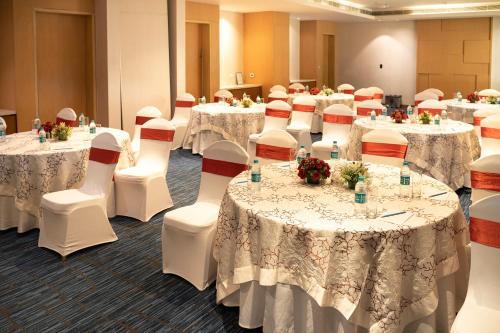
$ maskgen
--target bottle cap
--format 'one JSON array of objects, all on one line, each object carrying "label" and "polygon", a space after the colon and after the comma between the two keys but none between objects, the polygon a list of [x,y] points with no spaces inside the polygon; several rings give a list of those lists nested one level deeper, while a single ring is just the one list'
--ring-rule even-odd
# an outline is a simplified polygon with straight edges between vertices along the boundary
[{"label": "bottle cap", "polygon": [[359,176],[358,177],[358,181],[364,181],[365,177],[361,175]]},{"label": "bottle cap", "polygon": [[335,140],[334,139],[333,144],[337,144],[337,141]]},{"label": "bottle cap", "polygon": [[254,165],[255,163],[259,163],[259,160],[258,159],[254,159],[253,161]]},{"label": "bottle cap", "polygon": [[407,165],[408,167],[409,163],[409,162],[405,160],[403,163],[403,165]]},{"label": "bottle cap", "polygon": [[305,145],[301,144],[300,147],[301,148],[305,148]]}]

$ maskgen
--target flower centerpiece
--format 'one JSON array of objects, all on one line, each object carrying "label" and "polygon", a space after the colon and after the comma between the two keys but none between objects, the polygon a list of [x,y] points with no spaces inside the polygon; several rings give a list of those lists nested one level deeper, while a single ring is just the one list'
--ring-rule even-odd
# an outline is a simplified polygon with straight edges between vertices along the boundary
[{"label": "flower centerpiece", "polygon": [[419,115],[419,119],[422,124],[430,124],[432,120],[433,119],[431,114],[427,110],[425,111]]},{"label": "flower centerpiece", "polygon": [[488,96],[486,100],[487,103],[490,104],[496,104],[497,102],[497,98],[494,96]]},{"label": "flower centerpiece", "polygon": [[475,92],[469,94],[468,96],[467,94],[467,100],[471,103],[475,103],[479,101],[480,99],[477,91],[473,91]]},{"label": "flower centerpiece", "polygon": [[47,140],[48,139],[51,138],[52,135],[53,123],[49,121],[48,121],[44,123],[40,126],[39,132],[41,128],[42,129],[45,131]]},{"label": "flower centerpiece", "polygon": [[401,110],[397,110],[391,114],[391,118],[393,119],[395,123],[401,123],[404,121],[402,120],[408,119],[408,117],[406,113]]},{"label": "flower centerpiece", "polygon": [[301,179],[305,179],[307,183],[312,184],[319,184],[323,180],[330,177],[330,168],[329,164],[324,161],[317,158],[312,157],[308,157],[300,162],[298,169],[298,175]]},{"label": "flower centerpiece", "polygon": [[68,126],[63,122],[62,123],[55,125],[52,130],[52,134],[53,138],[55,138],[61,141],[66,141],[71,136],[72,132],[72,128]]},{"label": "flower centerpiece", "polygon": [[310,91],[309,91],[311,95],[318,95],[320,93],[320,89],[317,87],[312,87],[314,88],[310,89]]},{"label": "flower centerpiece", "polygon": [[242,107],[247,108],[249,108],[253,103],[253,101],[248,97],[244,97],[241,101],[241,103]]},{"label": "flower centerpiece", "polygon": [[364,176],[367,180],[369,176],[368,170],[362,162],[353,161],[345,164],[340,167],[339,175],[342,180],[348,184],[348,189],[355,189],[356,184],[358,181],[359,176]]},{"label": "flower centerpiece", "polygon": [[334,93],[333,89],[329,88],[325,88],[322,90],[322,94],[326,96],[329,96],[333,94]]}]

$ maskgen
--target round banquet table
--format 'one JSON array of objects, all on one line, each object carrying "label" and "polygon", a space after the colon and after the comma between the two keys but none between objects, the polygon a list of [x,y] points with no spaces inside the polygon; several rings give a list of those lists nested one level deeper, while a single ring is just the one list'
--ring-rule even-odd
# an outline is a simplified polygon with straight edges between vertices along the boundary
[{"label": "round banquet table", "polygon": [[210,103],[197,105],[192,108],[191,117],[183,144],[183,149],[192,149],[193,154],[203,154],[203,150],[214,142],[225,139],[237,143],[246,149],[248,139],[251,134],[261,132],[264,126],[265,112],[265,104],[258,104],[254,103],[250,108],[236,107],[232,107],[226,104],[216,103]]},{"label": "round banquet table", "polygon": [[[96,135],[91,135],[75,127],[72,135],[68,141],[55,141],[50,143],[50,150],[40,150],[38,139],[32,132],[25,132],[9,135],[5,142],[0,143],[0,230],[4,230],[17,227],[17,232],[21,233],[38,227],[39,223],[41,198],[45,193],[80,187],[86,175],[91,139]],[[121,130],[106,128],[97,128],[97,133],[109,132],[115,135],[121,144],[123,149],[117,166],[118,169],[126,168],[135,163],[131,150],[129,133]]]},{"label": "round banquet table", "polygon": [[240,306],[239,326],[250,328],[263,326],[265,332],[381,332],[414,332],[423,325],[429,327],[427,331],[448,332],[456,313],[463,303],[468,281],[470,262],[470,240],[466,221],[457,196],[448,186],[427,176],[422,177],[422,197],[408,201],[399,200],[399,168],[376,165],[369,165],[370,176],[378,181],[379,195],[375,197],[380,211],[404,210],[406,214],[372,219],[353,216],[354,192],[340,185],[305,185],[286,165],[275,164],[263,167],[261,191],[256,192],[246,185],[246,172],[231,181],[222,202],[217,225],[214,256],[218,264],[217,282],[217,302],[229,306]]},{"label": "round banquet table", "polygon": [[448,117],[453,120],[462,121],[473,125],[473,113],[478,110],[487,109],[498,109],[500,112],[500,104],[475,103],[471,103],[466,100],[463,100],[459,103],[457,99],[451,99],[442,101],[447,105],[447,109]]},{"label": "round banquet table", "polygon": [[455,190],[468,184],[468,176],[470,172],[470,163],[480,157],[481,150],[478,137],[472,125],[457,121],[450,120],[444,121],[439,125],[428,125],[409,123],[397,124],[389,120],[383,120],[371,121],[368,116],[354,121],[350,134],[347,156],[352,160],[361,160],[362,146],[361,136],[374,129],[391,129],[399,132],[408,139],[408,146],[405,159],[412,163],[412,168],[417,168],[421,171],[446,184]]},{"label": "round banquet table", "polygon": [[[335,104],[342,104],[346,105],[352,109],[354,99],[354,95],[350,94],[339,93],[335,93],[329,96],[323,95],[311,95],[307,94],[307,96],[313,97],[316,101],[316,107],[315,114],[311,128],[311,133],[318,133],[322,132],[323,122],[322,123],[323,110],[329,106]],[[289,94],[289,104],[292,105],[295,98],[299,96],[306,96],[306,94],[293,94]]]}]

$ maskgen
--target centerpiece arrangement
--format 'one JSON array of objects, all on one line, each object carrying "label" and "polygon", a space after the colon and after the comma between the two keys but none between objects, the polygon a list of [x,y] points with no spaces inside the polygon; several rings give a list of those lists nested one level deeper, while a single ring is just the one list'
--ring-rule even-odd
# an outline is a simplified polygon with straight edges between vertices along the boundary
[{"label": "centerpiece arrangement", "polygon": [[393,119],[395,123],[403,123],[403,120],[408,119],[408,117],[406,113],[401,110],[397,110],[391,114],[391,118]]},{"label": "centerpiece arrangement", "polygon": [[360,176],[364,176],[367,180],[369,176],[368,170],[365,165],[361,162],[354,161],[346,163],[339,168],[338,176],[343,183],[347,183],[349,189],[354,190]]},{"label": "centerpiece arrangement", "polygon": [[241,105],[243,108],[247,108],[252,107],[250,106],[254,103],[253,102],[248,96],[245,96],[241,101]]},{"label": "centerpiece arrangement", "polygon": [[321,92],[322,95],[329,96],[333,94],[334,92],[334,90],[330,88],[323,88],[323,90]]},{"label": "centerpiece arrangement", "polygon": [[469,94],[468,96],[467,94],[467,100],[471,103],[477,103],[480,99],[477,91],[473,91],[475,92]]},{"label": "centerpiece arrangement", "polygon": [[320,89],[317,87],[312,87],[314,88],[310,89],[310,91],[309,91],[311,95],[318,95],[320,93]]},{"label": "centerpiece arrangement", "polygon": [[318,184],[326,179],[330,176],[330,168],[329,164],[324,161],[317,158],[312,157],[308,157],[301,161],[298,167],[298,175],[301,179],[306,180],[307,183],[312,184]]},{"label": "centerpiece arrangement", "polygon": [[67,141],[70,136],[71,136],[72,132],[72,128],[68,126],[63,122],[55,125],[52,130],[52,137],[57,139],[61,141]]},{"label": "centerpiece arrangement", "polygon": [[486,102],[489,104],[497,104],[497,97],[493,96],[489,96],[486,98]]},{"label": "centerpiece arrangement", "polygon": [[46,138],[49,139],[52,137],[53,123],[49,121],[48,121],[44,123],[40,126],[39,132],[41,128],[42,129],[44,130],[46,134]]},{"label": "centerpiece arrangement", "polygon": [[433,118],[429,111],[425,110],[427,111],[425,111],[419,115],[419,119],[422,124],[430,124]]}]

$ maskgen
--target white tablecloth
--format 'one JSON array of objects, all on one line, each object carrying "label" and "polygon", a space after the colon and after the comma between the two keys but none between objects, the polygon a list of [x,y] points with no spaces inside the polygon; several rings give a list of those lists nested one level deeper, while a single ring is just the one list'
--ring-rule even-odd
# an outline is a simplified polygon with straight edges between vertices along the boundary
[{"label": "white tablecloth", "polygon": [[451,99],[449,100],[445,100],[442,102],[446,103],[448,116],[449,118],[454,120],[461,121],[471,124],[473,123],[473,114],[475,111],[488,108],[489,109],[491,108],[500,110],[500,105],[497,104],[495,105],[484,103],[469,103],[466,99],[459,102],[455,99]]},{"label": "white tablecloth", "polygon": [[209,103],[204,105],[197,105],[192,108],[191,120],[188,126],[183,145],[183,149],[192,149],[192,152],[202,154],[204,149],[214,142],[223,139],[235,142],[239,144],[246,150],[248,138],[251,134],[260,132],[263,129],[265,116],[265,104],[258,104],[254,103],[250,108],[234,107],[217,103]]},{"label": "white tablecloth", "polygon": [[[406,201],[399,199],[399,168],[371,166],[370,171],[373,178],[381,182],[377,205],[387,210],[405,210],[408,214],[370,220],[353,216],[354,192],[338,185],[306,185],[286,167],[276,165],[265,166],[262,171],[262,187],[260,192],[253,192],[240,178],[246,178],[246,173],[231,182],[223,199],[219,214],[214,252],[218,264],[217,287],[217,302],[224,302],[253,280],[261,287],[297,286],[311,298],[316,307],[336,309],[353,327],[349,332],[357,332],[356,327],[372,332],[401,332],[406,325],[435,313],[437,304],[446,302],[439,297],[438,280],[451,276],[458,287],[453,290],[457,302],[452,301],[445,310],[444,318],[438,318],[448,329],[466,294],[456,290],[465,291],[468,279],[469,258],[467,252],[469,237],[467,225],[457,196],[449,187],[427,176],[423,176],[423,198]],[[254,311],[265,311],[268,318],[264,321],[264,332],[271,332],[274,328],[265,326],[266,322],[272,322],[274,327],[290,327],[292,323],[282,322],[294,317],[320,315],[307,307],[312,313],[303,313],[290,305],[288,298],[277,295],[267,298],[262,306],[254,306]],[[240,297],[240,303],[249,301],[241,298],[250,293],[246,289]],[[262,316],[245,313],[247,316],[262,320]],[[447,193],[431,198],[427,196],[440,192]],[[245,312],[249,309],[240,309],[240,319]],[[244,324],[255,327],[258,322]]]},{"label": "white tablecloth", "polygon": [[[68,141],[51,142],[51,150],[44,151],[40,150],[40,145],[37,139],[31,132],[23,132],[7,136],[7,141],[0,143],[0,230],[17,227],[19,233],[38,227],[38,222],[41,198],[46,193],[67,189],[80,187],[86,175],[88,158],[92,135],[74,128],[73,134]],[[127,132],[115,129],[103,128],[97,128],[97,134],[104,131],[114,133],[121,143],[123,150],[117,168],[125,168],[135,163],[130,146],[130,138]]]},{"label": "white tablecloth", "polygon": [[399,132],[408,139],[409,143],[406,155],[406,159],[425,173],[448,185],[455,190],[467,184],[467,177],[470,171],[470,163],[480,157],[480,148],[479,139],[472,125],[461,122],[449,120],[444,122],[440,125],[430,125],[403,123],[399,125],[391,121],[380,121],[373,122],[368,118],[363,118],[355,121],[351,130],[348,148],[348,158],[352,160],[361,160],[362,144],[361,139],[364,134],[374,129],[391,129]]}]

